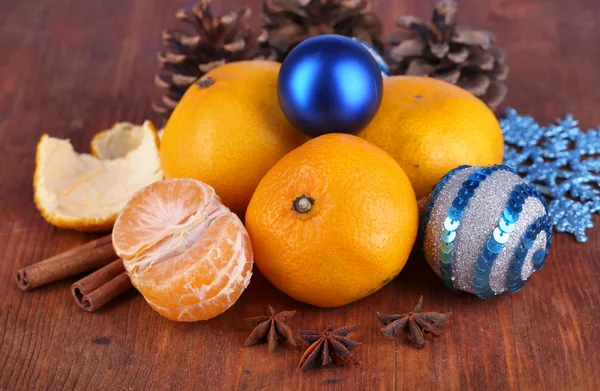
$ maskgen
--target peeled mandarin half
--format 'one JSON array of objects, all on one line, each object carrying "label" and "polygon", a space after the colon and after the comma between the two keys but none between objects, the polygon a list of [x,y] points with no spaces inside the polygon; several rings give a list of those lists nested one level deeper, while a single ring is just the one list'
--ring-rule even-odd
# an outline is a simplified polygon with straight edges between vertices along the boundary
[{"label": "peeled mandarin half", "polygon": [[113,231],[113,245],[116,252],[122,259],[133,284],[140,292],[153,309],[168,319],[179,321],[196,321],[212,318],[224,312],[235,303],[250,282],[253,257],[250,241],[246,230],[237,216],[224,206],[211,187],[194,179],[182,178],[159,181],[138,191],[123,209],[116,222]]}]

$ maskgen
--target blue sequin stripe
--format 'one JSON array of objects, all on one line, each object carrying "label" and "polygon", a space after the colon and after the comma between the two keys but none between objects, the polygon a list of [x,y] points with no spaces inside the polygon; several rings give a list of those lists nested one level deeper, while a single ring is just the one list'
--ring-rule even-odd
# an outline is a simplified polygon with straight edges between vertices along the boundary
[{"label": "blue sequin stripe", "polygon": [[504,248],[505,243],[510,239],[510,233],[514,231],[516,223],[518,222],[523,205],[528,198],[533,197],[539,199],[546,209],[546,204],[544,199],[538,191],[531,185],[524,183],[520,183],[514,187],[511,193],[498,223],[477,261],[473,278],[473,287],[476,295],[482,298],[493,296],[494,293],[490,286],[490,276],[493,265],[499,255]]},{"label": "blue sequin stripe", "polygon": [[493,173],[499,170],[515,172],[507,166],[500,165],[477,169],[462,183],[462,187],[453,201],[451,206],[448,210],[446,219],[444,221],[444,227],[441,236],[439,259],[440,271],[440,275],[446,286],[453,290],[455,289],[453,279],[453,261],[454,242],[457,236],[457,231],[460,226],[460,221],[470,200],[474,195],[480,183],[487,179]]},{"label": "blue sequin stripe", "polygon": [[471,166],[466,165],[462,165],[450,171],[435,185],[431,194],[430,199],[425,209],[425,212],[419,228],[420,230],[420,236],[424,242],[425,236],[425,227],[428,225],[431,213],[431,212],[440,192],[447,182],[453,177],[455,173]]},{"label": "blue sequin stripe", "polygon": [[522,289],[524,282],[522,279],[522,270],[525,260],[537,237],[543,230],[546,234],[546,245],[544,249],[539,249],[533,254],[532,258],[533,266],[535,271],[540,270],[544,264],[551,244],[552,236],[552,225],[547,215],[543,215],[535,220],[528,228],[521,238],[521,242],[516,251],[509,269],[508,283],[508,287],[511,292],[517,292]]}]

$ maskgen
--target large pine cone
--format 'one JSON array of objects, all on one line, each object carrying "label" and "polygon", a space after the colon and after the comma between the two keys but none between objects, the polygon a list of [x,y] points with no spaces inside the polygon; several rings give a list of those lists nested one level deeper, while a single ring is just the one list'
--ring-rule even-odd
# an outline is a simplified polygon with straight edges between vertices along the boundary
[{"label": "large pine cone", "polygon": [[469,91],[483,100],[492,110],[496,109],[506,96],[507,88],[503,82],[508,76],[508,67],[504,62],[504,50],[494,45],[495,35],[488,31],[474,29],[464,26],[456,26],[457,14],[457,3],[452,0],[441,0],[436,4],[431,22],[410,16],[403,17],[396,22],[401,29],[392,33],[388,40],[392,47],[386,52],[392,73],[396,75],[404,75],[429,76],[455,84]]},{"label": "large pine cone", "polygon": [[211,0],[200,0],[190,8],[180,10],[175,17],[190,27],[189,31],[175,30],[167,30],[162,32],[162,38],[165,48],[157,55],[160,68],[160,72],[155,76],[155,83],[158,87],[166,89],[165,93],[161,99],[153,104],[153,109],[164,117],[168,118],[186,90],[193,82],[212,69],[227,62],[264,58],[274,58],[272,50],[264,47],[259,44],[260,33],[247,27],[247,19],[250,14],[250,8],[243,8],[225,15],[219,18],[214,17],[211,8]]},{"label": "large pine cone", "polygon": [[264,45],[275,49],[278,60],[282,61],[293,48],[306,39],[314,36],[326,34],[338,34],[350,37],[355,37],[372,45],[383,52],[384,46],[380,38],[382,30],[379,17],[371,11],[373,0],[265,0],[263,10],[265,22],[264,27],[266,33]]}]

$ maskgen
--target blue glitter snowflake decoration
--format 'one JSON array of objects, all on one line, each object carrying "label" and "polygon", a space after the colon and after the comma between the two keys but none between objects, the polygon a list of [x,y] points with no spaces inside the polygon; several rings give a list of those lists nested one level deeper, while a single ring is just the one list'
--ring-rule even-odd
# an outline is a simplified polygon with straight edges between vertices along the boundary
[{"label": "blue glitter snowflake decoration", "polygon": [[505,151],[504,164],[513,168],[526,180],[538,188],[549,200],[549,215],[556,230],[573,234],[578,242],[588,241],[584,231],[593,227],[592,215],[600,210],[600,129],[583,132],[579,129],[577,121],[570,115],[547,127],[541,127],[531,116],[521,116],[513,109],[507,109],[504,118],[500,121],[505,141]]}]

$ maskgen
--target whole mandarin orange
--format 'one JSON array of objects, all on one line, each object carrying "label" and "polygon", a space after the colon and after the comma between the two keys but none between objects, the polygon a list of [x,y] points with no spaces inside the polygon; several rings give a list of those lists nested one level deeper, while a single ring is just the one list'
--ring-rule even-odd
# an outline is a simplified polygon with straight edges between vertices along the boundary
[{"label": "whole mandarin orange", "polygon": [[160,150],[161,165],[166,178],[187,177],[197,179],[213,187],[225,205],[240,216],[244,215],[248,203],[260,179],[285,154],[309,138],[295,129],[284,116],[277,99],[277,80],[280,64],[270,61],[243,61],[223,65],[209,72],[188,89],[167,122]]},{"label": "whole mandarin orange", "polygon": [[280,290],[299,301],[323,307],[336,307],[355,301],[375,292],[395,277],[405,265],[416,237],[418,222],[418,210],[415,196],[407,176],[395,160],[382,150],[360,138],[345,134],[328,134],[311,140],[283,157],[262,179],[251,200],[246,215],[246,224],[253,246],[256,264],[264,275]]},{"label": "whole mandarin orange", "polygon": [[401,166],[409,177],[418,198],[427,196],[443,176],[452,169],[463,164],[482,166],[503,163],[503,137],[498,121],[492,111],[479,99],[465,90],[449,83],[431,78],[402,76],[384,78],[384,92],[381,106],[373,121],[358,135],[388,152]]}]

